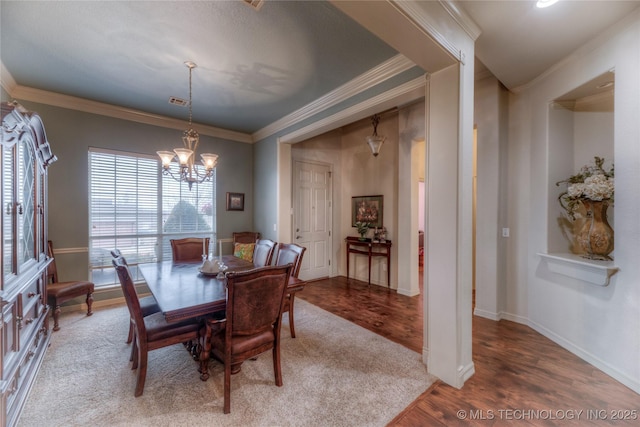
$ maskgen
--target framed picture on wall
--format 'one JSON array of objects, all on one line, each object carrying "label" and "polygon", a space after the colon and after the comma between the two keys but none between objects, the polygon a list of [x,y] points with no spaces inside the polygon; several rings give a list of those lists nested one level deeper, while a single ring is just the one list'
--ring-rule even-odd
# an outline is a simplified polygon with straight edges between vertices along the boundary
[{"label": "framed picture on wall", "polygon": [[244,211],[244,193],[234,193],[226,192],[226,211]]},{"label": "framed picture on wall", "polygon": [[383,195],[377,195],[373,196],[360,196],[352,197],[352,226],[356,227],[355,222],[368,222],[370,228],[381,228],[383,225]]}]

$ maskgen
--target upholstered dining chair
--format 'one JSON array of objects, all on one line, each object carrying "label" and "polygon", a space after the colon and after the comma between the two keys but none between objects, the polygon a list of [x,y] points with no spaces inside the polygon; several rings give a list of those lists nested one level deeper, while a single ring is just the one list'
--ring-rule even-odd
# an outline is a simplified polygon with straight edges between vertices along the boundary
[{"label": "upholstered dining chair", "polygon": [[277,244],[278,243],[268,239],[261,239],[256,242],[253,257],[253,263],[255,267],[262,267],[271,265],[273,256]]},{"label": "upholstered dining chair", "polygon": [[230,395],[231,375],[240,372],[242,363],[247,359],[254,358],[268,350],[272,350],[275,382],[278,387],[283,385],[280,358],[280,326],[282,315],[283,300],[291,271],[292,265],[283,266],[270,266],[242,272],[233,272],[226,275],[227,295],[226,318],[221,320],[209,319],[213,331],[210,344],[213,356],[224,363],[224,414],[230,413]]},{"label": "upholstered dining chair", "polygon": [[91,316],[93,299],[92,295],[94,291],[94,283],[87,281],[71,281],[59,282],[58,277],[56,263],[53,254],[53,246],[52,241],[48,240],[48,255],[52,260],[47,268],[47,301],[49,305],[53,310],[54,326],[52,331],[57,331],[60,329],[59,324],[59,316],[61,312],[60,306],[65,302],[78,297],[87,295],[85,301],[87,305],[87,316]]},{"label": "upholstered dining chair", "polygon": [[135,393],[136,398],[143,394],[147,368],[148,352],[160,348],[191,341],[197,341],[199,336],[200,321],[196,319],[189,319],[181,322],[171,323],[166,322],[163,314],[159,312],[143,317],[136,290],[127,265],[122,257],[116,257],[112,261],[118,275],[122,289],[135,329],[133,345],[134,352],[132,369],[138,369]]},{"label": "upholstered dining chair", "polygon": [[[293,265],[291,276],[298,277],[302,263],[302,261],[306,248],[294,243],[289,244],[283,243],[279,243],[275,264],[278,266],[292,263]],[[291,337],[295,338],[294,310],[295,292],[286,294],[284,302],[283,313],[288,312],[289,314],[289,322]]]},{"label": "upholstered dining chair", "polygon": [[202,254],[209,254],[209,238],[205,238],[204,251],[203,250],[203,238],[184,238],[182,239],[171,239],[170,242],[172,250],[173,261],[202,261]]},{"label": "upholstered dining chair", "polygon": [[260,238],[260,233],[247,231],[247,232],[232,232],[233,244],[233,255],[237,257],[241,258],[247,261],[252,262],[256,243]]},{"label": "upholstered dining chair", "polygon": [[235,243],[255,243],[260,237],[260,233],[258,232],[233,232],[232,235],[234,244]]},{"label": "upholstered dining chair", "polygon": [[[141,310],[143,316],[147,316],[154,313],[160,312],[160,308],[156,300],[153,295],[149,295],[144,297],[139,298],[139,302]],[[131,317],[129,331],[126,343],[129,344],[132,342],[135,330],[134,321]],[[116,248],[116,249],[111,250],[111,255],[115,258],[121,257],[124,263],[127,264],[126,259],[122,255],[120,250]],[[133,351],[132,354],[133,357]]]}]

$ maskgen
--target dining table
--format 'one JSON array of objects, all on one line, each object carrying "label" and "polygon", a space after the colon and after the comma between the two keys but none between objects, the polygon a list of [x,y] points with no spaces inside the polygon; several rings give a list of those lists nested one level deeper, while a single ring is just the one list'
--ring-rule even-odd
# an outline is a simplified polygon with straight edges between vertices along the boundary
[{"label": "dining table", "polygon": [[[200,377],[204,382],[209,378],[208,365],[210,357],[210,340],[212,332],[211,324],[204,319],[226,309],[226,286],[224,277],[215,273],[201,272],[202,261],[161,261],[163,262],[138,264],[138,269],[156,300],[160,309],[168,323],[178,322],[188,319],[203,318],[203,331],[201,335],[203,342],[200,347],[197,355],[200,362]],[[225,273],[246,271],[257,268],[253,263],[231,255],[225,255],[216,258],[222,262],[226,268]],[[303,290],[305,285],[304,280],[290,276],[286,292],[290,294]]]}]

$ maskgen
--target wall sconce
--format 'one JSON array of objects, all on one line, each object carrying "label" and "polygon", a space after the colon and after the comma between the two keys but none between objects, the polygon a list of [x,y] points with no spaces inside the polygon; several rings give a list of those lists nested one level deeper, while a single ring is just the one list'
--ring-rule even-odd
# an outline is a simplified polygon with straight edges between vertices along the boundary
[{"label": "wall sconce", "polygon": [[380,117],[376,114],[371,119],[373,127],[373,134],[366,137],[366,141],[371,150],[374,157],[378,155],[383,144],[386,138],[386,137],[377,135],[377,126],[379,122]]}]

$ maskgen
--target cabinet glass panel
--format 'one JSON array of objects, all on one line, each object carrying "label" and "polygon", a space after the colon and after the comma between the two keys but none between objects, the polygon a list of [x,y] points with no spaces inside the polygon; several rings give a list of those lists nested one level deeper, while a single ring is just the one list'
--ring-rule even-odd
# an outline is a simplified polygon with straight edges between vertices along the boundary
[{"label": "cabinet glass panel", "polygon": [[2,181],[2,271],[5,278],[13,273],[12,263],[13,253],[13,240],[14,236],[13,221],[12,222],[14,212],[13,197],[14,171],[13,164],[13,149],[2,146],[1,149],[2,157],[1,161]]},{"label": "cabinet glass panel", "polygon": [[46,231],[45,212],[47,199],[46,198],[46,179],[44,173],[40,173],[39,176],[40,183],[39,184],[39,190],[40,194],[39,199],[39,210],[38,215],[39,221],[38,238],[38,242],[37,253],[42,257],[46,257]]},{"label": "cabinet glass panel", "polygon": [[35,257],[35,224],[34,220],[35,210],[35,156],[31,149],[30,144],[22,142],[18,145],[19,170],[18,185],[18,265],[22,264]]}]

